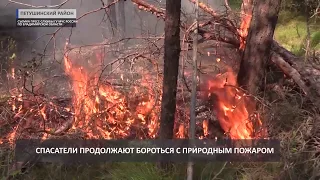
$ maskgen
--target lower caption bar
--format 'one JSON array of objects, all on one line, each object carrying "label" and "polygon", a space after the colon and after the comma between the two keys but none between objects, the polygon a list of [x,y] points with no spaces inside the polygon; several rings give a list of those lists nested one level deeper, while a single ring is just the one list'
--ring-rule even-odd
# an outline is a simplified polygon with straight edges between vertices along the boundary
[{"label": "lower caption bar", "polygon": [[276,162],[280,161],[280,142],[277,140],[196,140],[135,140],[131,141],[127,140],[46,140],[41,142],[40,140],[16,140],[15,159],[18,162],[25,162],[31,159],[44,162],[77,163],[119,162],[191,162],[225,161],[232,162]]},{"label": "lower caption bar", "polygon": [[16,19],[16,26],[19,27],[76,27],[77,20],[75,19]]}]

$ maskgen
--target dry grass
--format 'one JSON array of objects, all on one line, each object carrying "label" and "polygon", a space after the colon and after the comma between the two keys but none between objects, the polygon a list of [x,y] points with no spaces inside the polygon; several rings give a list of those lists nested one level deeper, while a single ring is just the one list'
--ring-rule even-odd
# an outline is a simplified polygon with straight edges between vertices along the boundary
[{"label": "dry grass", "polygon": [[[268,111],[265,117],[268,121],[270,133],[271,137],[278,138],[281,142],[281,164],[277,170],[278,171],[280,170],[281,179],[312,179],[316,177],[319,178],[319,174],[315,173],[320,171],[319,166],[320,160],[318,156],[316,156],[319,151],[319,146],[315,140],[318,139],[320,134],[316,131],[320,129],[319,118],[319,114],[317,111],[300,93],[286,87],[284,98],[280,98],[272,105],[272,109]],[[262,173],[263,177],[267,177],[267,174]]]}]

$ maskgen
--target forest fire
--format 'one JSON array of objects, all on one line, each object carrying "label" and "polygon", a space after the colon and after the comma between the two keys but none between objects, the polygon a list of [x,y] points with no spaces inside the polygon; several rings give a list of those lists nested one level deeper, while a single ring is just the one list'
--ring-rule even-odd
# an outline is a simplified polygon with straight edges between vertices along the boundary
[{"label": "forest fire", "polygon": [[[63,122],[56,120],[60,117],[49,112],[56,111],[58,115],[63,111],[69,112],[72,116],[71,130],[75,132],[79,130],[84,133],[84,137],[89,139],[93,138],[116,139],[133,138],[146,139],[156,137],[159,126],[159,120],[161,96],[161,87],[152,87],[154,79],[150,74],[146,73],[142,75],[143,78],[126,92],[118,90],[111,84],[101,81],[100,78],[101,71],[91,71],[77,64],[73,64],[76,60],[66,55],[64,59],[65,72],[70,77],[73,93],[72,102],[61,110],[58,105],[52,102],[45,102],[41,101],[36,98],[32,101],[39,104],[31,105],[30,97],[19,94],[15,99],[16,103],[12,103],[12,110],[16,113],[15,118],[21,118],[23,122],[14,127],[12,132],[7,137],[10,142],[14,142],[17,137],[23,130],[32,127],[45,130],[40,132],[47,132],[40,136],[41,139],[47,139],[54,130],[59,128]],[[213,104],[212,108],[224,131],[231,139],[248,139],[266,137],[266,129],[256,131],[256,126],[261,127],[262,123],[257,114],[250,116],[244,101],[246,95],[236,88],[236,76],[230,69],[225,74],[219,74],[206,82],[210,97],[209,101]],[[176,138],[187,138],[187,132],[188,122],[183,122],[178,118],[176,121]],[[210,134],[209,121],[211,121],[207,119],[198,125],[204,131],[199,136],[200,140],[206,137]],[[124,76],[120,74],[121,80],[125,80]],[[186,114],[189,109],[185,108]],[[185,121],[189,121],[187,117]]]},{"label": "forest fire", "polygon": [[[125,138],[132,135],[132,129],[142,129],[142,134],[144,134],[134,138],[155,138],[158,126],[158,120],[156,104],[160,96],[156,96],[151,87],[149,82],[151,79],[148,75],[144,76],[140,81],[138,86],[131,87],[129,93],[121,92],[113,88],[111,84],[101,82],[100,76],[103,70],[99,70],[91,75],[88,70],[82,66],[78,67],[72,64],[73,59],[65,55],[64,59],[65,67],[65,71],[70,77],[72,81],[73,97],[74,120],[73,129],[79,128],[86,132],[89,138],[103,138],[108,139],[121,138]],[[124,80],[123,74],[120,74],[121,80]]]},{"label": "forest fire", "polygon": [[230,68],[226,73],[222,74],[218,74],[216,77],[210,80],[206,83],[207,87],[205,88],[209,90],[208,96],[212,100],[214,105],[213,109],[216,113],[217,119],[218,119],[223,130],[233,139],[249,139],[261,137],[266,137],[266,129],[262,129],[258,130],[257,129],[261,128],[262,124],[259,114],[250,115],[247,108],[248,103],[252,104],[256,102],[249,102],[245,101],[246,95],[237,87],[236,76]]},{"label": "forest fire", "polygon": [[[92,127],[97,127],[96,131],[104,138],[118,138],[130,136],[130,126],[137,126],[143,127],[148,130],[148,138],[155,138],[159,124],[158,123],[160,108],[156,102],[160,102],[160,95],[156,96],[151,87],[152,78],[148,74],[140,83],[140,87],[133,86],[131,97],[144,94],[144,98],[137,99],[136,106],[133,108],[129,105],[133,98],[127,99],[125,95],[107,84],[99,83],[99,78],[96,74],[91,77],[85,69],[81,67],[73,67],[71,59],[65,56],[65,69],[68,75],[71,77],[74,94],[73,101],[73,107],[75,110],[75,121],[72,128],[84,128],[91,138],[100,138],[93,131]],[[240,92],[236,87],[236,75],[230,70],[224,75],[218,75],[215,79],[209,80],[208,87],[211,95],[213,94],[217,97],[215,106],[213,107],[224,131],[233,139],[252,139],[265,134],[265,132],[255,133],[255,125],[261,126],[262,123],[257,114],[251,117],[244,102],[245,94]],[[185,125],[181,124],[177,130],[177,138],[185,138]],[[208,135],[208,123],[206,119],[202,125],[204,136]],[[110,127],[110,123],[115,126],[108,130],[101,128],[106,126],[106,122]],[[142,93],[141,87],[145,87],[146,91]],[[254,119],[257,123],[253,124]],[[123,74],[120,78],[123,79]],[[226,78],[228,81],[226,85]]]},{"label": "forest fire", "polygon": [[[29,95],[22,93],[17,94],[13,99],[11,103],[12,111],[16,113],[14,117],[15,120],[20,119],[20,121],[7,136],[8,141],[12,143],[19,136],[31,129],[33,133],[41,133],[38,137],[42,139],[50,138],[51,135],[59,135],[63,132],[71,133],[80,131],[84,138],[91,139],[137,139],[148,139],[156,138],[159,127],[159,120],[161,96],[161,78],[152,76],[149,69],[147,70],[139,69],[139,76],[127,89],[124,85],[118,89],[109,81],[108,77],[103,80],[101,65],[101,56],[92,57],[95,65],[99,64],[98,67],[84,67],[77,62],[81,61],[75,56],[66,54],[64,57],[64,70],[70,79],[71,87],[73,93],[71,102],[68,102],[65,106],[61,106],[52,99],[44,99],[40,96]],[[242,139],[263,138],[267,136],[266,129],[261,129],[262,122],[258,114],[250,115],[247,108],[249,102],[245,102],[246,95],[237,88],[236,76],[230,68],[226,73],[216,75],[214,78],[207,79],[205,83],[209,94],[206,100],[211,102],[213,111],[221,126],[225,133],[232,139]],[[175,138],[188,138],[188,117],[182,119],[176,115],[175,126]],[[202,129],[202,133],[196,135],[201,139],[206,138],[210,138],[210,119],[206,119],[201,122],[197,122],[197,126]],[[123,74],[119,74],[117,79],[122,81],[122,83],[129,81]],[[180,108],[187,117],[189,112],[189,108]],[[72,116],[61,118],[60,114],[66,112]],[[67,122],[69,128],[63,128]]]}]

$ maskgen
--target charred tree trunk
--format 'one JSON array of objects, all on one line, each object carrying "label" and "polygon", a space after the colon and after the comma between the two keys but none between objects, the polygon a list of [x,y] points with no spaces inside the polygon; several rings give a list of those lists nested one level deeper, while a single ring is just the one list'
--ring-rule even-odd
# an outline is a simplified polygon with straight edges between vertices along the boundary
[{"label": "charred tree trunk", "polygon": [[253,14],[248,35],[246,42],[246,46],[241,60],[240,68],[238,76],[238,81],[239,85],[250,93],[254,95],[258,92],[260,87],[262,87],[262,83],[265,75],[265,67],[267,63],[271,56],[271,49],[273,41],[273,36],[275,28],[276,27],[281,0],[267,0],[263,1],[255,1],[254,5]]},{"label": "charred tree trunk", "polygon": [[180,44],[180,23],[181,1],[179,0],[166,1],[165,33],[164,46],[164,67],[163,86],[163,90],[161,106],[160,131],[160,139],[172,139],[174,135],[173,131],[174,127],[174,123],[176,107],[177,78],[178,74],[179,62],[179,58],[181,49]]}]

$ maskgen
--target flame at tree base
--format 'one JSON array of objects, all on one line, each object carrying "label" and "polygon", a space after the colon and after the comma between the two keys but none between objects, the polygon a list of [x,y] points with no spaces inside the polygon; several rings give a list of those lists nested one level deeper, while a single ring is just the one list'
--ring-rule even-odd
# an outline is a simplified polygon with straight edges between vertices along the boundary
[{"label": "flame at tree base", "polygon": [[204,88],[208,90],[207,98],[209,98],[213,103],[213,110],[216,114],[222,128],[231,139],[243,139],[266,138],[267,136],[267,132],[265,128],[262,128],[262,122],[260,118],[258,113],[251,113],[248,107],[254,107],[256,103],[252,99],[237,87],[236,76],[234,72],[229,68],[227,72],[223,74],[218,74],[215,78],[209,79]]}]

